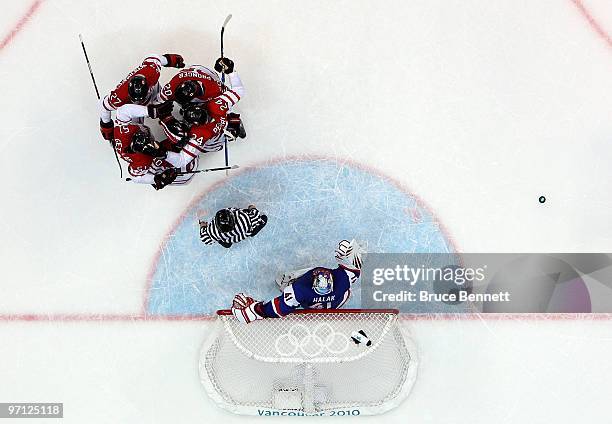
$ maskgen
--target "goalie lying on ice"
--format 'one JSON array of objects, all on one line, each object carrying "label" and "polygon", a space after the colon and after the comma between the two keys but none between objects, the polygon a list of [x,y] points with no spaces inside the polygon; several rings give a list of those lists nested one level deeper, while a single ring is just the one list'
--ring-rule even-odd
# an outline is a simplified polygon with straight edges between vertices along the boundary
[{"label": "goalie lying on ice", "polygon": [[234,316],[240,321],[246,323],[266,318],[276,318],[284,316],[299,308],[308,309],[336,309],[342,307],[349,298],[352,284],[356,282],[360,276],[362,265],[362,256],[366,251],[354,240],[350,241],[342,240],[336,249],[335,256],[339,266],[334,269],[320,267],[291,272],[283,275],[277,281],[282,291],[281,295],[267,302],[256,301],[252,298],[242,293],[235,295],[231,309]]}]

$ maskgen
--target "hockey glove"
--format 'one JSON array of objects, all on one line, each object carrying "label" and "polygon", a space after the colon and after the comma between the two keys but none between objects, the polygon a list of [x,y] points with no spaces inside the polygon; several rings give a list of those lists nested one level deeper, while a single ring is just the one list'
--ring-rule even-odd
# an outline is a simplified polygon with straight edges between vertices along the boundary
[{"label": "hockey glove", "polygon": [[106,123],[101,120],[100,121],[100,130],[103,138],[108,141],[112,141],[114,137],[114,124],[112,120],[107,123]]},{"label": "hockey glove", "polygon": [[161,121],[161,125],[165,133],[168,138],[175,146],[179,148],[179,151],[186,145],[189,139],[189,129],[187,125],[183,122],[178,120],[171,116],[170,116],[165,119]]},{"label": "hockey glove", "polygon": [[259,305],[262,303],[256,301],[252,298],[242,293],[237,293],[233,299],[231,311],[235,318],[239,321],[247,324],[254,321],[264,319],[256,310],[257,305]]},{"label": "hockey glove", "polygon": [[220,73],[222,72],[226,74],[231,74],[234,70],[234,62],[230,59],[226,57],[222,57],[217,59],[214,65],[214,69],[218,72]]},{"label": "hockey glove", "polygon": [[148,116],[153,119],[163,119],[171,115],[173,108],[173,101],[167,101],[159,104],[149,104],[147,107]]},{"label": "hockey glove", "polygon": [[362,256],[365,252],[365,249],[354,240],[350,242],[346,240],[341,240],[335,252],[335,257],[338,263],[341,267],[354,272],[359,272],[362,267]]},{"label": "hockey glove", "polygon": [[235,138],[239,138],[244,139],[246,136],[246,132],[243,124],[239,114],[237,113],[231,112],[227,114],[228,125],[227,126],[227,131]]},{"label": "hockey glove", "polygon": [[174,182],[178,175],[178,168],[170,168],[165,170],[161,173],[154,176],[154,182],[153,187],[157,190],[163,189],[166,186]]},{"label": "hockey glove", "polygon": [[168,63],[165,67],[184,68],[185,65],[184,60],[182,56],[178,54],[172,54],[168,53],[170,54],[164,54],[163,56],[167,59]]}]

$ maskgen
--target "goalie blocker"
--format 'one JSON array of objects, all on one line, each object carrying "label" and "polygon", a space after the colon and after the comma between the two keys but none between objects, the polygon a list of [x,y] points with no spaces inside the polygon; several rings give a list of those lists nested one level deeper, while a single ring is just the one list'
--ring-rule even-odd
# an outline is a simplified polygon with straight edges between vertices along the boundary
[{"label": "goalie blocker", "polygon": [[286,416],[310,415],[331,416],[380,414],[398,406],[409,394],[416,378],[418,361],[415,346],[410,337],[405,323],[398,321],[398,310],[371,310],[347,309],[343,310],[299,310],[283,318],[257,321],[246,326],[237,320],[229,310],[219,311],[216,326],[201,348],[199,366],[201,382],[210,398],[219,406],[234,413],[261,416],[281,415]]}]

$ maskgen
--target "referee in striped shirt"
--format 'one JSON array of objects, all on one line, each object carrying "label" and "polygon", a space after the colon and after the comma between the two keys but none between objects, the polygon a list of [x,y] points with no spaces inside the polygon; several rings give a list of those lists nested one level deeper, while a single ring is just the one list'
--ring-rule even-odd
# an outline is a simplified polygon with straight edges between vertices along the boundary
[{"label": "referee in striped shirt", "polygon": [[216,242],[226,248],[231,247],[233,243],[237,243],[248,237],[253,237],[267,224],[267,216],[261,214],[254,205],[250,205],[247,209],[229,208],[219,210],[212,221],[208,222],[200,220],[200,238],[203,243],[208,244],[212,244]]}]

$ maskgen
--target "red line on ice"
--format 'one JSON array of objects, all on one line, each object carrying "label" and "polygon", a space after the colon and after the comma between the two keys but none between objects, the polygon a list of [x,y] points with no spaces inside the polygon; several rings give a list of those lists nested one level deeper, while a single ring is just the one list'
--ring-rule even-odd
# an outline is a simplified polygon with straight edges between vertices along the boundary
[{"label": "red line on ice", "polygon": [[612,36],[604,30],[604,29],[586,7],[583,2],[583,0],[571,0],[578,9],[583,16],[588,22],[592,29],[612,48]]},{"label": "red line on ice", "polygon": [[28,22],[36,12],[44,0],[37,0],[32,3],[27,11],[20,19],[7,35],[0,42],[0,51],[4,49],[8,45],[12,42],[15,37],[23,28]]},{"label": "red line on ice", "polygon": [[[574,321],[578,320],[589,321],[612,321],[612,313],[554,313],[550,314],[544,313],[490,313],[486,314],[474,313],[451,314],[447,313],[435,314],[407,314],[401,313],[399,319],[403,321],[527,321]],[[0,323],[17,322],[140,322],[148,321],[152,322],[211,321],[217,317],[210,315],[179,315],[169,316],[165,315],[95,314],[18,314],[0,315]]]},{"label": "red line on ice", "polygon": [[148,321],[207,321],[215,318],[211,315],[169,315],[117,314],[24,314],[8,314],[6,315],[0,315],[0,322],[79,322],[114,321],[125,322]]}]

